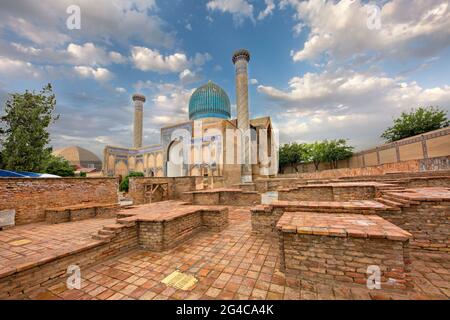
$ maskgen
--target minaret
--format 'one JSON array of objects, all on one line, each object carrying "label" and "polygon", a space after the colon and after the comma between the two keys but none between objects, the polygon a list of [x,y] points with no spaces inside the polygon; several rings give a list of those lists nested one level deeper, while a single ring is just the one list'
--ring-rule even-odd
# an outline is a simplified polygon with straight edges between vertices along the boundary
[{"label": "minaret", "polygon": [[241,175],[241,183],[248,183],[252,181],[252,170],[250,158],[251,137],[250,132],[249,107],[248,106],[248,63],[250,60],[250,52],[244,49],[241,49],[234,52],[232,59],[234,66],[235,64],[236,80],[236,93],[237,115],[237,126],[240,131],[242,136],[241,151],[243,161]]},{"label": "minaret", "polygon": [[138,148],[142,147],[143,133],[143,106],[146,100],[145,96],[141,94],[134,94],[132,97],[134,104],[135,109],[134,112],[133,145],[134,148]]}]

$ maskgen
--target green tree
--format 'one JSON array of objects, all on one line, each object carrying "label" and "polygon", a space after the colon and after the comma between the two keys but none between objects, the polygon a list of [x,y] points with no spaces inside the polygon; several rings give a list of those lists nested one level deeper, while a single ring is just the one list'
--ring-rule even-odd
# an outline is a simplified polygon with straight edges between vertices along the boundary
[{"label": "green tree", "polygon": [[421,107],[417,109],[412,109],[410,113],[403,112],[400,117],[394,120],[394,125],[385,130],[381,136],[384,139],[389,142],[393,142],[399,140],[424,133],[430,131],[435,130],[449,126],[450,122],[447,118],[447,112],[436,107],[431,106],[429,107]]},{"label": "green tree", "polygon": [[279,153],[279,168],[283,168],[287,166],[291,166],[298,172],[297,165],[303,162],[308,161],[309,157],[309,147],[305,144],[292,143],[290,144],[285,144],[280,148]]},{"label": "green tree", "polygon": [[50,155],[48,160],[46,164],[46,167],[44,171],[46,173],[52,174],[64,177],[73,176],[75,175],[74,168],[69,162],[62,157],[58,157],[53,155]]},{"label": "green tree", "polygon": [[318,171],[320,163],[326,161],[325,154],[326,143],[319,141],[317,141],[309,145],[310,147],[310,161],[314,164],[316,171]]},{"label": "green tree", "polygon": [[337,169],[337,165],[338,161],[351,157],[353,153],[353,147],[347,145],[347,141],[344,139],[337,139],[335,140],[329,140],[331,141],[326,140],[322,142],[323,146],[323,160],[331,163],[330,164],[332,169]]},{"label": "green tree", "polygon": [[5,104],[5,113],[0,119],[0,126],[3,127],[3,138],[4,140],[2,152],[3,164],[5,168],[10,170],[39,172],[44,170],[51,154],[51,147],[47,147],[50,140],[48,129],[49,125],[60,117],[53,115],[56,104],[56,100],[50,84],[47,84],[38,94],[34,91],[31,92],[27,90],[22,94],[17,93],[11,94]]},{"label": "green tree", "polygon": [[128,192],[129,188],[129,178],[132,177],[142,177],[145,175],[141,172],[130,172],[122,181],[119,186],[119,190],[121,191]]}]

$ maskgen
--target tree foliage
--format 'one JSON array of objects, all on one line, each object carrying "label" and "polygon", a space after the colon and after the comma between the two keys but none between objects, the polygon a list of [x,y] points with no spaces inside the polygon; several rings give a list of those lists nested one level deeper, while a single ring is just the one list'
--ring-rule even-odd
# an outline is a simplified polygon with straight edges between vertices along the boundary
[{"label": "tree foliage", "polygon": [[31,92],[27,90],[22,94],[17,93],[11,94],[5,105],[4,115],[0,119],[0,125],[2,128],[2,161],[5,169],[21,171],[40,172],[45,170],[52,151],[48,144],[50,140],[48,129],[49,125],[60,117],[53,115],[56,104],[56,100],[50,84],[48,84],[39,92]]},{"label": "tree foliage", "polygon": [[301,144],[293,143],[284,145],[280,148],[279,157],[279,164],[280,168],[291,166],[298,172],[297,165],[301,163],[305,163],[312,162],[314,165],[317,171],[321,162],[329,162],[332,168],[337,168],[337,161],[350,157],[353,153],[353,147],[347,145],[347,141],[344,139],[337,139],[335,140],[330,140],[318,141],[308,144]]},{"label": "tree foliage", "polygon": [[285,144],[280,148],[279,153],[279,162],[280,168],[287,166],[292,166],[298,173],[297,165],[303,162],[307,162],[309,159],[309,148],[307,144],[289,143],[291,144]]},{"label": "tree foliage", "polygon": [[58,157],[53,155],[50,155],[48,160],[46,164],[46,167],[44,171],[46,173],[52,174],[64,177],[74,176],[75,175],[74,171],[75,171],[74,167],[66,160],[62,157]]},{"label": "tree foliage", "polygon": [[353,153],[353,147],[347,145],[347,141],[344,139],[338,139],[334,140],[329,140],[331,141],[326,140],[322,142],[324,151],[323,156],[323,160],[330,163],[332,169],[336,169],[338,161],[351,157]]},{"label": "tree foliage", "polygon": [[141,172],[130,172],[122,181],[119,186],[119,190],[124,192],[128,192],[129,188],[129,178],[132,177],[142,177],[145,175]]},{"label": "tree foliage", "polygon": [[436,107],[429,106],[431,107],[421,107],[417,109],[412,109],[410,113],[403,112],[399,118],[395,119],[393,126],[386,129],[381,136],[384,139],[389,142],[392,142],[420,134],[430,131],[435,130],[449,126],[450,122],[447,118],[447,112]]}]

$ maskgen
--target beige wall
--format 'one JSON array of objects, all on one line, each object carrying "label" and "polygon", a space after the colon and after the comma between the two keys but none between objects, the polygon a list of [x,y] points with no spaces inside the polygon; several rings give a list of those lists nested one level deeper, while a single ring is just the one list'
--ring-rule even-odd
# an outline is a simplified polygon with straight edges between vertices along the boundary
[{"label": "beige wall", "polygon": [[[351,158],[344,160],[338,162],[338,169],[345,168],[353,168],[368,167],[397,162],[397,147],[398,149],[400,161],[419,160],[450,156],[450,127],[447,127],[420,135],[408,138],[392,143],[382,145],[374,149],[364,151],[354,154]],[[313,164],[303,164],[297,166],[298,172],[314,172],[315,168]],[[283,170],[284,173],[294,173],[297,171],[294,168],[288,167]],[[330,169],[329,164],[320,164],[319,171]],[[424,154],[423,143],[425,144],[426,155]]]}]

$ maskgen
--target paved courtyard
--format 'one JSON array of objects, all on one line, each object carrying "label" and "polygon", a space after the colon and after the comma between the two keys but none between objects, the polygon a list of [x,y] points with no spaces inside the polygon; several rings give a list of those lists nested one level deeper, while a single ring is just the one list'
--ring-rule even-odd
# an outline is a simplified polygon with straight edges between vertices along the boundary
[{"label": "paved courtyard", "polygon": [[[252,235],[249,208],[245,207],[230,207],[230,224],[224,231],[217,233],[207,231],[199,233],[174,249],[160,253],[155,253],[136,249],[108,260],[103,261],[89,268],[81,270],[82,288],[69,290],[66,286],[65,279],[59,279],[27,294],[15,298],[30,299],[140,299],[144,300],[159,299],[450,299],[450,254],[421,251],[412,251],[409,277],[414,287],[404,293],[389,293],[382,290],[370,290],[359,287],[336,286],[331,283],[325,284],[314,284],[285,276],[279,271],[278,250],[278,238],[274,235]],[[69,245],[71,241],[91,241],[87,235],[95,233],[95,229],[110,221],[95,219],[51,226],[41,225],[42,230],[51,230],[44,234],[38,246],[24,249],[31,251],[60,246],[62,241]],[[199,280],[191,290],[185,291],[167,286],[161,282],[165,277],[177,270],[194,276]],[[78,230],[82,238],[74,237]],[[15,237],[20,228],[15,228]],[[27,237],[33,236],[27,231]],[[3,261],[9,257],[2,257]]]}]

